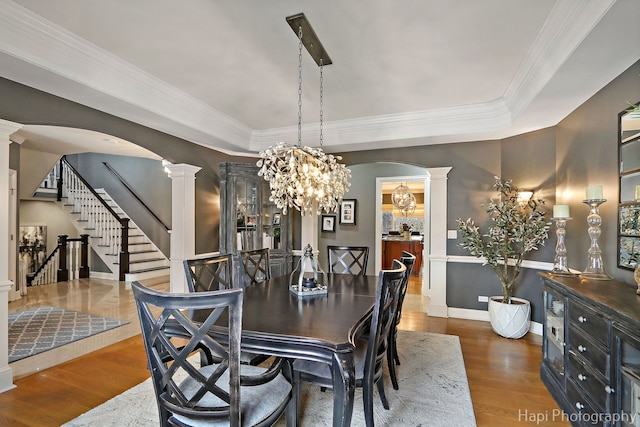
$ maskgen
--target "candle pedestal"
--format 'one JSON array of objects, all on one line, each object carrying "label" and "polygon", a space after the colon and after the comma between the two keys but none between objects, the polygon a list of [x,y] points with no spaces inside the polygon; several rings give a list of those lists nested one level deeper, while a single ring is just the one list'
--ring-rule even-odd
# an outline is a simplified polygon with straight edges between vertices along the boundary
[{"label": "candle pedestal", "polygon": [[567,221],[573,219],[570,217],[553,217],[552,219],[556,225],[556,229],[557,243],[556,241],[554,264],[551,274],[561,276],[575,276],[575,273],[571,272],[567,265],[567,252],[564,240],[566,233],[566,225]]},{"label": "candle pedestal", "polygon": [[608,280],[612,278],[606,274],[605,274],[602,260],[601,251],[598,245],[598,239],[601,233],[601,226],[602,220],[599,214],[599,206],[604,203],[607,199],[587,199],[582,202],[590,206],[590,212],[587,218],[588,232],[591,242],[588,252],[589,256],[587,266],[580,275],[582,277],[598,280]]}]

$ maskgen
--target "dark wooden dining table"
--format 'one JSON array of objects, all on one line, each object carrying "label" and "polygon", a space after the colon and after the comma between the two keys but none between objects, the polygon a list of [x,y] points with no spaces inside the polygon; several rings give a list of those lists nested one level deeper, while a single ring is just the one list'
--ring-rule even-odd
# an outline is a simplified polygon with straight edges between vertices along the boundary
[{"label": "dark wooden dining table", "polygon": [[[334,274],[325,274],[328,294],[303,296],[298,296],[289,291],[289,276],[275,277],[264,283],[247,287],[244,291],[241,347],[243,351],[266,354],[282,357],[319,361],[330,365],[333,373],[333,426],[349,426],[352,416],[355,385],[353,343],[368,323],[375,301],[378,276],[358,276]],[[199,316],[194,313],[196,321]]]}]

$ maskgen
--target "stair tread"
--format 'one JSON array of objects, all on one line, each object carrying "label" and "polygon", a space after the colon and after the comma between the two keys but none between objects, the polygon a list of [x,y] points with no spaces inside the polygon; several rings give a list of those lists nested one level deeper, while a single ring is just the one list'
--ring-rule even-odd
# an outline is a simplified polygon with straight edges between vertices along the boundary
[{"label": "stair tread", "polygon": [[131,260],[130,259],[129,264],[138,264],[148,262],[162,261],[166,259],[164,258],[149,258],[151,259],[135,260]]},{"label": "stair tread", "polygon": [[143,269],[127,273],[128,274],[135,274],[148,272],[153,271],[158,271],[167,269],[171,269],[170,268],[169,266],[161,266],[163,267],[159,267]]}]

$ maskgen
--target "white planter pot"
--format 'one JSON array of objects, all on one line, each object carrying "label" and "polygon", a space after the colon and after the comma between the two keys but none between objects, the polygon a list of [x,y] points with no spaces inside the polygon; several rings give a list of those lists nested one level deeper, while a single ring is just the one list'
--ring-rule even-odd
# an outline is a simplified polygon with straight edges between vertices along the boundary
[{"label": "white planter pot", "polygon": [[489,298],[488,310],[491,324],[494,331],[501,336],[508,338],[521,338],[528,332],[529,328],[531,310],[529,301],[524,299],[511,297],[512,304],[505,304],[501,302],[503,298],[502,296],[494,296]]}]

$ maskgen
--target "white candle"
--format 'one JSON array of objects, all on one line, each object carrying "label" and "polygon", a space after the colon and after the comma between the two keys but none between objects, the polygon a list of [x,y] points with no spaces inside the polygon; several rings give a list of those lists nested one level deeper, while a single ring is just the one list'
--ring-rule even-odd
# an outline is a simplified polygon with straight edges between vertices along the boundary
[{"label": "white candle", "polygon": [[589,200],[599,200],[603,199],[603,187],[600,185],[596,186],[592,186],[586,187],[586,199]]},{"label": "white candle", "polygon": [[640,185],[637,185],[635,188],[635,198],[636,200],[640,200]]},{"label": "white candle", "polygon": [[553,217],[556,218],[566,218],[570,217],[570,212],[569,205],[554,205],[553,208]]}]

